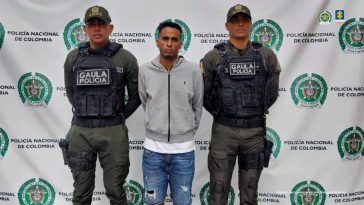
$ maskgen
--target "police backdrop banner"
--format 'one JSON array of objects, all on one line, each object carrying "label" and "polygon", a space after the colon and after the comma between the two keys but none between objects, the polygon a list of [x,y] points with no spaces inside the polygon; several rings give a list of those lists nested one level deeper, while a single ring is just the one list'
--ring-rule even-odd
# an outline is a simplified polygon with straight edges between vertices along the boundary
[{"label": "police backdrop banner", "polygon": [[[315,0],[302,1],[298,0],[222,1],[217,0],[183,1],[166,0],[102,1],[69,0],[63,1],[25,1],[3,0],[0,9],[0,194],[0,203],[12,205],[45,204],[71,204],[72,192],[72,178],[69,168],[64,165],[58,141],[65,136],[70,126],[72,111],[65,94],[63,75],[63,63],[68,52],[87,39],[82,29],[84,10],[96,4],[106,7],[112,17],[115,28],[110,37],[112,41],[120,43],[137,57],[139,65],[149,61],[159,53],[155,45],[156,26],[163,21],[168,20],[178,23],[183,29],[183,47],[179,53],[191,61],[197,62],[216,44],[228,40],[228,35],[224,26],[227,10],[237,3],[247,5],[252,12],[253,25],[250,36],[252,40],[259,41],[276,52],[282,68],[278,101],[274,104],[267,119],[267,138],[275,144],[269,168],[264,169],[259,184],[259,204],[301,205],[305,204],[326,205],[340,204],[357,205],[364,204],[364,180],[362,180],[364,147],[363,143],[364,133],[364,66],[364,2],[360,0],[343,1]],[[143,110],[139,108],[128,121],[131,168],[125,187],[130,204],[142,204],[143,198],[141,159],[144,139]],[[193,204],[207,204],[209,175],[207,168],[207,154],[210,140],[212,117],[204,110],[196,141],[196,172],[193,187]],[[108,204],[103,185],[101,169],[98,164],[93,204]],[[233,175],[229,204],[238,204],[239,198],[237,176]]]}]

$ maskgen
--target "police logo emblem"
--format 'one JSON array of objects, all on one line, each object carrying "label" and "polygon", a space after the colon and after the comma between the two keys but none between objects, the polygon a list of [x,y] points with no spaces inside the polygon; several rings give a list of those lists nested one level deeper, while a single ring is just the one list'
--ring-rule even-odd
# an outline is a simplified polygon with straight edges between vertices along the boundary
[{"label": "police logo emblem", "polygon": [[5,31],[3,26],[0,21],[0,50],[1,48],[2,47],[5,36]]},{"label": "police logo emblem", "polygon": [[42,74],[38,73],[33,74],[29,72],[21,76],[18,82],[18,92],[22,102],[26,105],[28,106],[37,107],[47,107],[51,98],[53,88],[51,83],[47,77]]},{"label": "police logo emblem", "polygon": [[53,187],[46,181],[40,178],[33,178],[24,183],[21,187],[18,192],[18,198],[20,205],[52,205],[54,204],[55,196],[55,192]]},{"label": "police logo emblem", "polygon": [[110,78],[109,69],[92,69],[90,70],[81,70],[77,71],[77,81],[76,83],[78,86],[83,85],[109,85],[110,83]]},{"label": "police logo emblem", "polygon": [[89,16],[102,16],[102,13],[100,12],[98,7],[93,7],[91,10],[91,14],[90,12]]},{"label": "police logo emblem", "polygon": [[324,188],[318,183],[314,181],[304,181],[299,183],[295,186],[291,192],[290,196],[291,204],[294,205],[325,205],[326,195]]},{"label": "police logo emblem", "polygon": [[332,16],[330,12],[326,11],[322,11],[318,16],[319,23],[322,24],[330,24],[332,19]]},{"label": "police logo emblem", "polygon": [[0,128],[0,160],[3,159],[7,151],[9,144],[9,139],[5,131],[3,130],[5,129]]},{"label": "police logo emblem", "polygon": [[359,127],[351,127],[346,129],[340,134],[340,135],[337,142],[338,149],[340,156],[342,159],[351,160],[361,159],[364,155],[364,148],[363,144],[364,138],[364,131]]},{"label": "police logo emblem", "polygon": [[230,69],[229,67],[230,73],[230,75],[255,75],[256,72],[255,67],[255,62],[251,62],[247,63],[230,63]]},{"label": "police logo emblem", "polygon": [[324,103],[325,100],[327,95],[327,85],[325,81],[320,75],[313,73],[311,74],[305,74],[301,75],[294,80],[291,86],[291,95],[294,102],[297,106],[297,107],[314,108],[321,108]]},{"label": "police logo emblem", "polygon": [[86,33],[83,30],[82,25],[83,27],[83,22],[79,19],[74,19],[67,24],[64,30],[63,36],[65,44],[68,50],[70,50],[79,46],[80,43],[85,42],[88,40]]},{"label": "police logo emblem", "polygon": [[277,159],[278,156],[280,151],[281,145],[281,141],[279,136],[276,131],[268,127],[266,129],[266,136],[267,140],[271,141],[273,144],[272,152],[272,156],[271,158]]},{"label": "police logo emblem", "polygon": [[[200,191],[199,198],[200,196],[200,201],[201,205],[208,205],[209,194],[210,182],[209,182],[205,184]],[[230,187],[230,189],[228,199],[228,205],[234,205],[235,195],[235,193],[232,187]]]},{"label": "police logo emblem", "polygon": [[236,5],[235,8],[236,11],[241,12],[243,7],[241,6],[243,5]]},{"label": "police logo emblem", "polygon": [[[187,24],[182,21],[183,20],[176,19],[173,21],[172,19],[168,19],[162,22],[172,22],[176,23],[181,26],[182,30],[181,39],[183,46],[179,51],[179,54],[182,55],[187,52],[188,49],[190,45],[191,39],[191,33],[190,29],[187,25]],[[159,33],[157,29],[155,32],[155,40],[157,40],[159,35]]]},{"label": "police logo emblem", "polygon": [[342,49],[345,53],[360,53],[364,51],[364,18],[360,18],[357,22],[354,18],[348,20],[341,26],[341,27],[339,31],[339,39],[340,45]]},{"label": "police logo emblem", "polygon": [[261,20],[255,21],[250,32],[249,36],[252,41],[256,41],[261,43],[266,47],[271,48],[273,51],[277,53],[280,49],[283,41],[283,33],[281,28],[277,23],[272,20],[268,19],[263,19]]},{"label": "police logo emblem", "polygon": [[142,186],[137,182],[133,180],[130,180],[125,182],[123,186],[123,187],[126,192],[127,197],[128,205],[142,205],[144,201],[144,190]]}]

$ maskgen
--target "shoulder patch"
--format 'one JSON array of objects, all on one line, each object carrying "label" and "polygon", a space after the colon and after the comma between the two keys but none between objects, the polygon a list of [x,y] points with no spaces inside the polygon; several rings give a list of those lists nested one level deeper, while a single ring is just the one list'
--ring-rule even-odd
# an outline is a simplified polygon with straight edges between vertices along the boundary
[{"label": "shoulder patch", "polygon": [[254,41],[252,42],[252,46],[254,49],[258,49],[262,47],[264,45],[258,42]]},{"label": "shoulder patch", "polygon": [[215,48],[222,52],[226,50],[225,45],[225,43],[221,43],[217,44],[213,47]]}]

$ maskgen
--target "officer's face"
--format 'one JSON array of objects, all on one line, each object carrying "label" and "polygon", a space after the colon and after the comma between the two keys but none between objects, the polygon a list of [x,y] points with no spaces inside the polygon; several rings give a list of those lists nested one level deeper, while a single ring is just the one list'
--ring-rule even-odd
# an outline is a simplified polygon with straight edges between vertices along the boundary
[{"label": "officer's face", "polygon": [[230,38],[241,39],[247,38],[249,34],[249,32],[252,26],[252,23],[250,18],[242,14],[238,14],[231,18],[230,21],[225,24],[225,26],[228,31],[230,35]]},{"label": "officer's face", "polygon": [[161,30],[161,31],[157,40],[156,41],[157,47],[159,48],[160,52],[160,56],[166,59],[173,59],[177,58],[179,50],[182,46],[182,43],[180,37],[181,34],[179,30],[175,28],[170,27],[166,27]]},{"label": "officer's face", "polygon": [[90,47],[93,48],[98,48],[104,45],[109,40],[109,36],[113,30],[113,25],[109,23],[96,18],[93,18],[88,21],[84,27],[84,30],[88,37],[90,42]]}]

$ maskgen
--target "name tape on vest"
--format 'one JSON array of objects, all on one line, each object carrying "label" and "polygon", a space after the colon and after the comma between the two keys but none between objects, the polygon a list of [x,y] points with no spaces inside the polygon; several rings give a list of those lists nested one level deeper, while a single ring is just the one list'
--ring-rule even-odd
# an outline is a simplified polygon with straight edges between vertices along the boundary
[{"label": "name tape on vest", "polygon": [[87,70],[77,71],[77,85],[109,85],[110,83],[110,74],[109,69],[94,69],[90,70]]},{"label": "name tape on vest", "polygon": [[230,73],[230,75],[254,75],[256,74],[255,63],[256,62],[249,62],[245,63],[230,63],[230,69],[229,67]]}]

